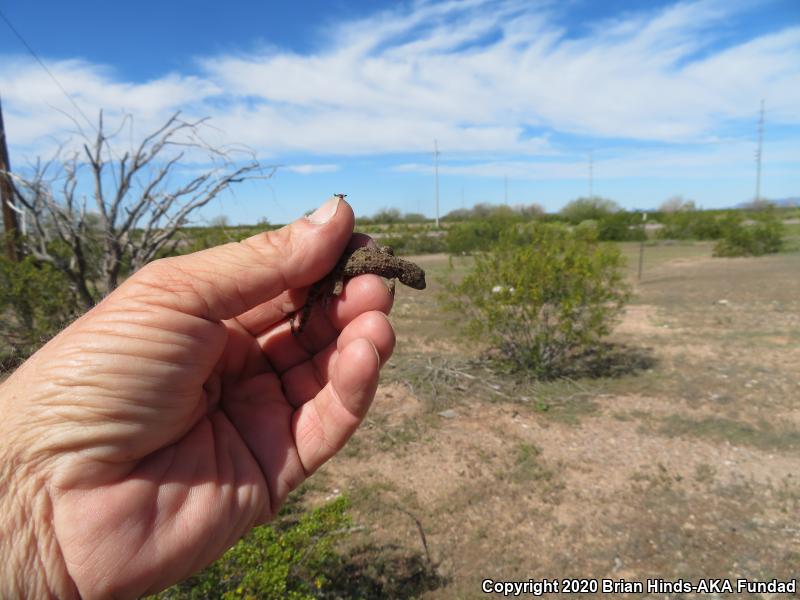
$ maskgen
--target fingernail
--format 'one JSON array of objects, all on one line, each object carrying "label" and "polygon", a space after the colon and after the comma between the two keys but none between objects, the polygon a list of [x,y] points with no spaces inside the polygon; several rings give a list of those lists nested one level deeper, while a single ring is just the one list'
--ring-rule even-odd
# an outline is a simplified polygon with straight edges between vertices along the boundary
[{"label": "fingernail", "polygon": [[323,204],[310,215],[307,217],[310,222],[316,225],[321,225],[327,223],[335,214],[337,210],[340,198],[339,196],[334,196]]}]

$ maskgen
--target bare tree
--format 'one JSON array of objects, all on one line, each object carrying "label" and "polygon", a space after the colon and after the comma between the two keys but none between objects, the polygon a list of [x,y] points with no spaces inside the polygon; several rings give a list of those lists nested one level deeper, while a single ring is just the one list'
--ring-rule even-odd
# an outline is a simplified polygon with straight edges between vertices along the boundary
[{"label": "bare tree", "polygon": [[660,212],[669,213],[692,211],[696,210],[696,206],[694,201],[685,198],[681,195],[677,195],[669,198],[661,203],[659,210]]},{"label": "bare tree", "polygon": [[[14,176],[18,206],[27,213],[30,229],[24,241],[26,252],[41,261],[49,263],[66,274],[86,308],[91,307],[106,293],[118,285],[123,270],[135,271],[177,242],[176,234],[194,212],[205,206],[233,184],[249,179],[271,177],[276,167],[263,167],[251,156],[243,163],[233,162],[232,150],[213,147],[204,141],[201,134],[206,120],[184,121],[177,112],[160,127],[120,157],[111,144],[127,122],[107,136],[101,111],[96,134],[90,137],[81,130],[82,148],[65,153],[61,151],[47,163],[37,162],[30,177]],[[198,174],[178,173],[188,155],[196,158],[198,153],[212,165]]]},{"label": "bare tree", "polygon": [[764,211],[776,208],[776,205],[772,202],[764,198],[759,198],[745,203],[741,205],[741,208],[752,211]]},{"label": "bare tree", "polygon": [[513,206],[514,211],[524,217],[529,218],[536,218],[540,217],[545,214],[545,210],[540,204],[536,203],[532,203],[528,204],[517,204]]}]

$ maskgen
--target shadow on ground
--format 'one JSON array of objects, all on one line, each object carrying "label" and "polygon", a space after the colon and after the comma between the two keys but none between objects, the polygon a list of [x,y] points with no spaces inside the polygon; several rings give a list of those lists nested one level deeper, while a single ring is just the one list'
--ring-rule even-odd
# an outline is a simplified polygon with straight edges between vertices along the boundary
[{"label": "shadow on ground", "polygon": [[326,588],[326,597],[342,597],[372,599],[392,598],[403,599],[416,598],[427,592],[443,587],[449,582],[437,572],[435,564],[429,562],[422,553],[409,553],[408,549],[392,544],[379,545],[367,544],[351,550],[348,557],[334,573],[327,573],[329,582]]},{"label": "shadow on ground", "polygon": [[605,343],[573,357],[563,375],[574,378],[614,378],[632,375],[654,368],[658,362],[651,347],[634,346],[618,343]]}]

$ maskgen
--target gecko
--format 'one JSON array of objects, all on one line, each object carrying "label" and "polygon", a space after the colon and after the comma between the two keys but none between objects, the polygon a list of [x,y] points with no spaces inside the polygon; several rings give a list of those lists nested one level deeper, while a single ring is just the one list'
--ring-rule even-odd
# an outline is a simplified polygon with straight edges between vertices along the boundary
[{"label": "gecko", "polygon": [[414,263],[395,256],[392,248],[387,246],[379,247],[360,247],[351,252],[347,252],[341,257],[332,271],[316,283],[311,286],[305,303],[301,309],[295,313],[292,323],[292,333],[297,336],[303,331],[310,317],[312,308],[315,302],[325,295],[338,296],[342,293],[344,282],[355,276],[368,273],[379,275],[393,281],[390,288],[393,293],[395,278],[409,287],[420,290],[426,289],[425,271]]}]

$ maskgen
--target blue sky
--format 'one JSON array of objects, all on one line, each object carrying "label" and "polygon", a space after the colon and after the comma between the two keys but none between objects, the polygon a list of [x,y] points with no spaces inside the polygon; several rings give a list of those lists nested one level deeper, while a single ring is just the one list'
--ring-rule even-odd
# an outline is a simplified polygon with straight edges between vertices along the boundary
[{"label": "blue sky", "polygon": [[[262,162],[284,165],[271,180],[249,182],[204,211],[204,219],[225,213],[231,222],[288,221],[337,191],[347,193],[358,214],[368,215],[385,206],[433,215],[432,140],[439,140],[442,213],[478,202],[504,202],[515,204],[536,202],[553,211],[588,191],[589,152],[593,156],[594,193],[614,199],[627,208],[652,208],[679,193],[705,207],[730,206],[752,198],[755,190],[755,145],[759,103],[765,99],[766,117],[762,194],[773,199],[800,195],[800,3],[796,0],[667,2],[483,0],[396,2],[313,1],[290,3],[140,2],[135,5],[94,1],[20,3],[0,0],[0,7],[87,116],[103,108],[110,123],[129,113],[135,118],[133,137],[149,132],[177,110],[194,117],[211,117],[213,142],[248,146]],[[0,87],[13,166],[21,168],[71,138],[78,112],[4,24],[0,21]],[[186,163],[186,173],[203,166]]]}]

